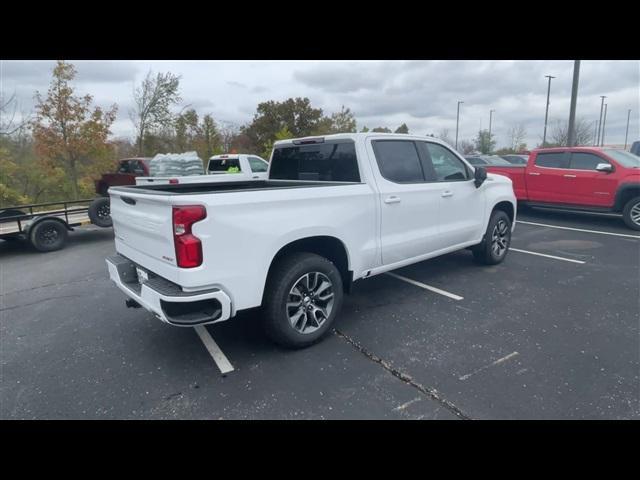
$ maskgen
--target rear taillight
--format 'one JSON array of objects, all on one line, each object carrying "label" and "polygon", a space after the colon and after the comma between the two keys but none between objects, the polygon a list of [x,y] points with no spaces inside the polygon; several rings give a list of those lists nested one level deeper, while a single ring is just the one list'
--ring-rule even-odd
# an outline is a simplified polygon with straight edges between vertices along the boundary
[{"label": "rear taillight", "polygon": [[203,260],[201,240],[192,234],[192,226],[193,224],[206,218],[206,208],[200,205],[194,206],[174,206],[172,210],[173,222],[173,231],[177,265],[182,268],[192,268],[201,265]]},{"label": "rear taillight", "polygon": [[169,184],[179,184],[179,180],[175,178],[171,178],[173,179],[169,179]]}]

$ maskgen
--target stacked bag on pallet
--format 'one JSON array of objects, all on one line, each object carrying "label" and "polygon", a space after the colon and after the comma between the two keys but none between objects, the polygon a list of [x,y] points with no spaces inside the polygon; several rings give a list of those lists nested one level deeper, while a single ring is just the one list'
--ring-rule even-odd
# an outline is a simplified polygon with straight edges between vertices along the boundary
[{"label": "stacked bag on pallet", "polygon": [[203,163],[195,151],[178,154],[158,154],[150,160],[149,168],[151,176],[181,176],[204,175]]}]

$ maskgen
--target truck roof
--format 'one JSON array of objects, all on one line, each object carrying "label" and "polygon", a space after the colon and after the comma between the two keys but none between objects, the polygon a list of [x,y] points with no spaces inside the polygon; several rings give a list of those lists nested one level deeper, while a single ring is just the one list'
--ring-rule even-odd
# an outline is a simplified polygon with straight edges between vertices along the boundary
[{"label": "truck roof", "polygon": [[302,137],[281,140],[274,142],[274,147],[294,143],[294,141],[301,142],[315,143],[314,140],[322,140],[326,141],[350,139],[355,141],[360,138],[370,137],[374,136],[379,138],[382,137],[391,139],[395,138],[402,139],[427,140],[447,146],[451,147],[451,146],[439,139],[431,136],[395,133],[370,132],[343,133]]},{"label": "truck roof", "polygon": [[574,147],[551,147],[537,148],[531,151],[534,152],[555,152],[574,151],[578,152],[583,151],[591,152],[596,151],[602,152],[604,149],[603,147],[589,146],[576,146]]}]

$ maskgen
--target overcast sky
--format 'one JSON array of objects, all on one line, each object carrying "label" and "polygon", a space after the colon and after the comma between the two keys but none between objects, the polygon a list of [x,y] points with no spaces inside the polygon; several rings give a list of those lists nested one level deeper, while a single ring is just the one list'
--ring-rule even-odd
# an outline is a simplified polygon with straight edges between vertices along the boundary
[{"label": "overcast sky", "polygon": [[[481,127],[488,128],[490,108],[495,110],[492,129],[500,147],[508,143],[507,129],[517,123],[523,123],[527,130],[527,143],[531,148],[542,140],[547,87],[546,75],[553,75],[549,119],[568,120],[573,66],[573,61],[220,61],[71,61],[78,69],[75,85],[79,93],[93,95],[96,103],[105,107],[115,102],[119,105],[118,117],[112,128],[114,137],[133,137],[132,125],[128,115],[132,102],[132,90],[150,69],[156,72],[171,72],[181,75],[181,94],[184,105],[190,104],[200,114],[211,113],[215,119],[240,125],[250,121],[259,102],[270,100],[280,101],[290,97],[309,97],[313,106],[322,108],[326,114],[338,111],[343,104],[355,113],[358,128],[384,126],[394,129],[406,122],[411,133],[426,134],[448,129],[451,137],[455,136],[457,100],[462,100],[459,139],[472,139]],[[607,95],[606,144],[623,144],[628,110],[632,110],[628,142],[640,139],[640,61],[582,61],[576,116],[595,122],[599,118],[601,95]],[[0,89],[6,97],[16,92],[21,112],[33,111],[33,95],[36,90],[46,93],[54,61],[0,61]]]}]

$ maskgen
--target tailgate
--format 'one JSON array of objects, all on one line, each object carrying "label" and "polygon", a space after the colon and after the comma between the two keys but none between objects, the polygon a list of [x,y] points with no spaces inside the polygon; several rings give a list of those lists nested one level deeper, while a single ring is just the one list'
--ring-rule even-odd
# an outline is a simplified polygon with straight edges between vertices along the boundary
[{"label": "tailgate", "polygon": [[111,199],[110,210],[116,242],[116,250],[133,261],[159,274],[169,278],[176,276],[178,270],[176,266],[172,219],[172,207],[169,201],[169,196],[164,195],[144,194],[130,191],[122,192],[117,189],[109,189]]}]

